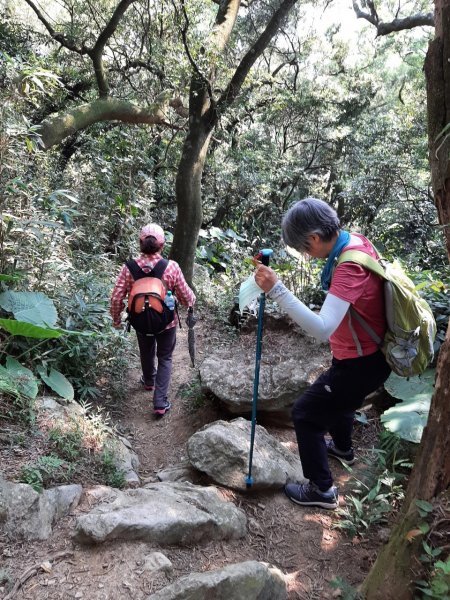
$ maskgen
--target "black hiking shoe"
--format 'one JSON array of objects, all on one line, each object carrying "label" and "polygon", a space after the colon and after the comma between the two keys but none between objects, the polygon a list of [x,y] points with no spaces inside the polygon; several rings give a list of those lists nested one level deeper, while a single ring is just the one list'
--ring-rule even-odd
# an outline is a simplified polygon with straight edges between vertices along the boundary
[{"label": "black hiking shoe", "polygon": [[332,457],[338,460],[342,463],[349,466],[353,464],[356,460],[353,449],[352,447],[349,451],[344,452],[338,449],[335,445],[332,439],[326,439],[325,442],[326,442],[327,452],[328,456]]},{"label": "black hiking shoe", "polygon": [[313,482],[303,484],[295,483],[290,483],[286,484],[284,490],[287,497],[293,502],[302,506],[315,506],[327,509],[336,509],[338,506],[338,488],[334,486],[327,492],[322,492]]}]

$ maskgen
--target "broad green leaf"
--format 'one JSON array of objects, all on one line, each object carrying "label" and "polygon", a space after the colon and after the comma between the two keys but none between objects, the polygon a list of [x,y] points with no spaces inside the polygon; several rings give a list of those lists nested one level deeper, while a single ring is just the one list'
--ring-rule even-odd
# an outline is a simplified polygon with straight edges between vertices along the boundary
[{"label": "broad green leaf", "polygon": [[44,382],[59,395],[63,398],[67,400],[73,400],[74,396],[74,389],[70,383],[63,374],[58,371],[54,369],[50,369],[50,373],[47,373],[47,369],[43,365],[39,365],[36,369]]},{"label": "broad green leaf", "polygon": [[411,401],[409,402],[402,402],[389,409],[382,415],[380,420],[389,431],[398,435],[403,439],[415,443],[420,443],[423,430],[426,425],[428,417],[429,404],[419,401]]},{"label": "broad green leaf", "polygon": [[390,395],[401,400],[408,400],[412,399],[421,400],[428,402],[431,398],[434,391],[435,369],[428,369],[420,376],[415,376],[408,379],[392,373],[384,385]]},{"label": "broad green leaf", "polygon": [[427,513],[431,513],[433,510],[433,505],[430,503],[424,500],[416,499],[415,502],[416,505],[422,512]]},{"label": "broad green leaf", "polygon": [[402,401],[386,411],[381,417],[381,421],[388,430],[400,436],[401,438],[414,443],[420,443],[423,431],[427,422],[432,396],[434,391],[435,369],[429,369],[421,376],[411,377],[410,379],[402,378],[392,373],[385,384],[385,388],[393,397],[398,398]]},{"label": "broad green leaf", "polygon": [[0,319],[0,327],[7,331],[14,336],[21,336],[39,339],[44,339],[59,338],[64,334],[63,330],[40,327],[27,322],[18,321],[13,319]]},{"label": "broad green leaf", "polygon": [[0,274],[0,281],[8,281],[13,282],[20,281],[20,276],[16,275],[14,275]]},{"label": "broad green leaf", "polygon": [[16,292],[9,290],[0,294],[0,306],[5,310],[13,313],[16,320],[33,324],[42,327],[52,327],[56,324],[57,318],[57,312],[52,300],[44,294],[40,292]]},{"label": "broad green leaf", "polygon": [[8,372],[6,368],[0,365],[0,392],[6,393],[15,397],[21,397],[21,392],[16,382],[9,372]]},{"label": "broad green leaf", "polygon": [[22,394],[29,398],[34,399],[38,393],[38,383],[32,371],[20,364],[17,360],[10,356],[7,356],[6,361],[6,368],[8,372],[14,380]]}]

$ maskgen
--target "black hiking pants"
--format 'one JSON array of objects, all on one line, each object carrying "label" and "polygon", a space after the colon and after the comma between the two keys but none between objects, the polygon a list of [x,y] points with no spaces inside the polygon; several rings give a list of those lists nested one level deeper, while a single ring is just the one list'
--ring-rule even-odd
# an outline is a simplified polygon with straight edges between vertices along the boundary
[{"label": "black hiking pants", "polygon": [[365,397],[384,383],[392,371],[380,350],[373,354],[362,357],[340,360],[333,358],[331,367],[318,378],[294,404],[292,414],[304,476],[314,483],[323,491],[328,490],[333,482],[329,467],[324,434],[329,432],[337,448],[345,452],[350,450],[352,446],[351,436],[356,408],[360,408]]}]

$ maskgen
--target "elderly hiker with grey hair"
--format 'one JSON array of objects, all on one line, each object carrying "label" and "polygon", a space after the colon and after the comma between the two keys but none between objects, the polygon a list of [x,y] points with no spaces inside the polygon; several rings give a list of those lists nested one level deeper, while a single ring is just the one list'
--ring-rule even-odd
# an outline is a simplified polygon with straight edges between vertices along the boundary
[{"label": "elderly hiker with grey hair", "polygon": [[[177,298],[183,305],[191,307],[195,304],[195,295],[186,282],[180,267],[175,261],[163,259],[161,252],[165,243],[165,237],[163,229],[158,225],[153,223],[142,228],[139,236],[141,255],[134,261],[128,261],[123,267],[118,277],[112,293],[110,310],[114,327],[121,328],[121,317],[124,299],[130,294],[135,280],[145,277],[154,277],[161,280],[166,290],[174,292]],[[146,391],[153,392],[153,412],[155,416],[162,416],[172,407],[168,397],[168,390],[170,382],[172,369],[172,357],[176,341],[176,319],[174,319],[158,333],[147,334],[136,331],[140,353],[142,372],[140,382]]]},{"label": "elderly hiker with grey hair", "polygon": [[[351,437],[355,412],[361,405],[364,398],[383,384],[390,374],[390,368],[377,344],[356,319],[352,321],[350,307],[366,321],[379,337],[383,339],[386,329],[383,283],[380,277],[356,263],[345,262],[336,266],[337,259],[343,250],[356,249],[378,259],[377,251],[364,236],[342,230],[336,213],[326,202],[313,198],[307,198],[294,204],[282,219],[282,238],[288,246],[316,258],[327,259],[321,275],[321,285],[328,293],[319,313],[314,313],[289,291],[269,267],[259,265],[255,274],[256,283],[307,333],[320,341],[329,340],[333,356],[331,367],[321,375],[294,404],[292,415],[304,474],[309,480],[308,484],[287,483],[284,490],[289,499],[300,505],[335,509],[338,505],[338,489],[334,486],[328,463],[328,455],[350,466],[355,460]],[[324,438],[327,431],[332,439]]]}]

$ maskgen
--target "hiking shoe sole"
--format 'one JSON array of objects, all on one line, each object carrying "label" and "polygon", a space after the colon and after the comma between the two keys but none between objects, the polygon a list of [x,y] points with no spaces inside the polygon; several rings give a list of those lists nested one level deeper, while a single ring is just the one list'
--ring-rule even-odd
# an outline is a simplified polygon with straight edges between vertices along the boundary
[{"label": "hiking shoe sole", "polygon": [[164,416],[171,408],[171,404],[169,403],[164,407],[155,407],[153,410],[153,414],[156,416]]}]

